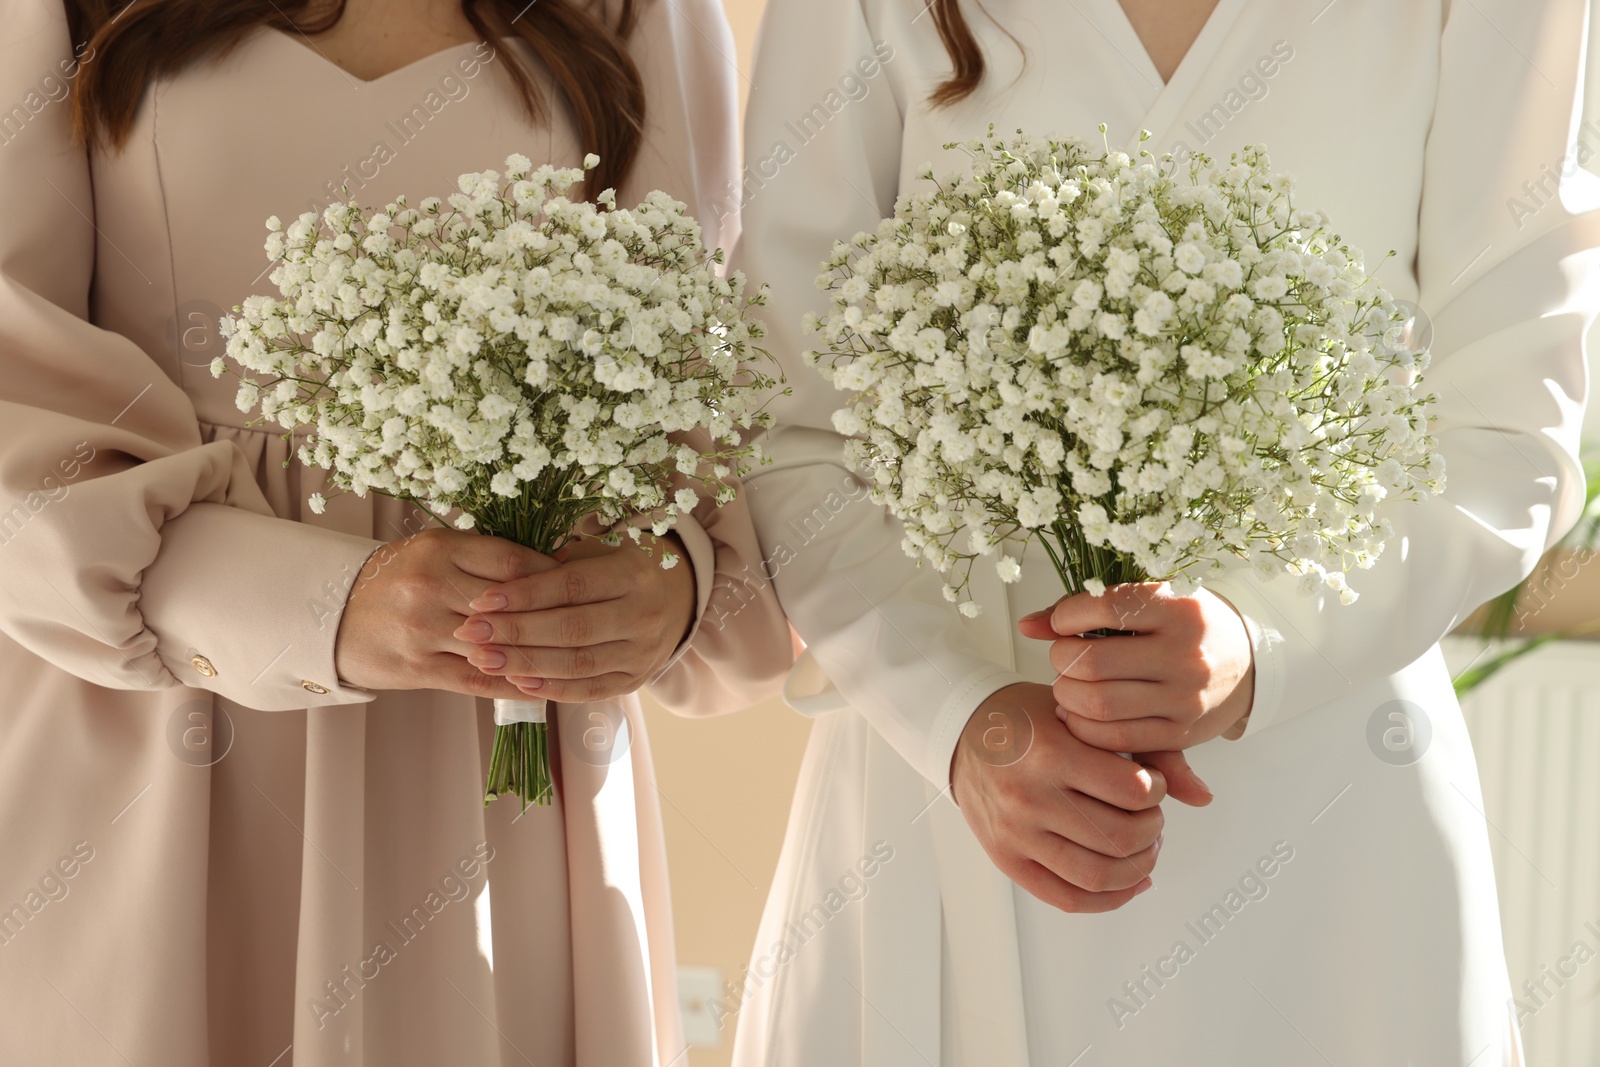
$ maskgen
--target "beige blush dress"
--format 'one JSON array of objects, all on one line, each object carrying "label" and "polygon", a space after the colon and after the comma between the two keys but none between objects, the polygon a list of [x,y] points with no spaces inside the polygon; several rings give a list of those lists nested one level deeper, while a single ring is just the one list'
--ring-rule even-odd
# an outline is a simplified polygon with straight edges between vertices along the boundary
[{"label": "beige blush dress", "polygon": [[[450,48],[372,81],[359,81],[280,31],[259,29],[228,54],[150,87],[122,152],[85,151],[71,140],[68,104],[39,91],[46,75],[69,82],[76,69],[62,6],[48,0],[0,1],[0,101],[21,103],[0,127],[0,737],[0,1063],[198,1067],[454,1064],[610,1067],[684,1061],[657,790],[637,703],[557,707],[561,802],[522,813],[514,798],[481,805],[493,724],[489,702],[436,691],[376,694],[340,684],[332,655],[339,611],[352,580],[374,548],[422,528],[416,508],[385,498],[337,497],[319,517],[304,502],[324,485],[277,433],[245,427],[230,378],[212,379],[216,316],[267,283],[263,220],[324,206],[344,182],[364,205],[451,191],[457,173],[499,166],[510,152],[570,166],[583,158],[568,120],[531,125],[505,73],[506,57],[479,43]],[[632,40],[648,91],[649,126],[622,202],[663,187],[705,219],[708,243],[728,243],[709,198],[736,174],[736,109],[727,26],[715,0],[652,0]],[[759,557],[743,503],[698,514],[680,530],[697,576],[701,624],[653,692],[686,714],[734,710],[766,694],[792,661],[789,632],[768,590],[745,592],[735,625],[710,622],[712,590]]]}]

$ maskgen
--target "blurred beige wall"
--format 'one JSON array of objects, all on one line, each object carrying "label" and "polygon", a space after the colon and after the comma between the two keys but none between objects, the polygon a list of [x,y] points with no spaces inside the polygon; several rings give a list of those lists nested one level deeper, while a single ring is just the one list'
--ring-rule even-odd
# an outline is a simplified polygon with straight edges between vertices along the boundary
[{"label": "blurred beige wall", "polygon": [[[775,700],[736,715],[713,719],[682,719],[663,710],[645,696],[646,714],[656,769],[667,846],[679,962],[681,967],[714,967],[727,979],[738,979],[748,961],[763,903],[771,886],[801,756],[811,723]],[[729,1062],[735,1020],[729,1018],[716,1047],[696,1047],[673,1067],[726,1067]]]},{"label": "blurred beige wall", "polygon": [[[725,978],[737,978],[748,961],[761,909],[772,881],[800,760],[811,724],[776,700],[736,715],[713,719],[686,720],[663,711],[645,696],[646,712],[656,766],[669,859],[680,966],[718,968]],[[754,41],[765,0],[724,0],[736,39],[741,99],[748,93]],[[733,1027],[731,1019],[715,1047],[696,1047],[673,1067],[725,1067],[730,1063]]]}]

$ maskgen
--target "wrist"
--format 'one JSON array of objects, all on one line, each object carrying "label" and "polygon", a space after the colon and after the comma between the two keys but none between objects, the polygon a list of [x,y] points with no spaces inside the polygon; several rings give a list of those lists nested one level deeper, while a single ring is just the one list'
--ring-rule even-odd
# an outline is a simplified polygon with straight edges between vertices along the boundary
[{"label": "wrist", "polygon": [[692,558],[681,538],[675,533],[670,532],[660,537],[656,555],[659,560],[664,552],[676,556],[676,562],[666,571],[673,590],[673,602],[675,609],[682,608],[683,624],[678,634],[676,645],[681,645],[691,637],[696,622],[697,592],[697,578]]},{"label": "wrist", "polygon": [[958,737],[951,757],[949,776],[952,799],[957,800],[958,780],[968,779],[978,763],[994,766],[1008,766],[1019,761],[1027,752],[1033,742],[1033,722],[1026,709],[1026,697],[1034,690],[1049,688],[1032,683],[1016,682],[997,689],[982,700],[969,716]]},{"label": "wrist", "polygon": [[1223,739],[1232,741],[1240,739],[1246,731],[1253,707],[1255,687],[1255,643],[1249,621],[1233,602],[1226,597],[1213,591],[1212,595],[1229,608],[1239,629],[1239,638],[1249,655],[1250,661],[1233,693],[1229,697],[1228,704],[1235,717],[1219,734]]},{"label": "wrist", "polygon": [[1216,580],[1207,582],[1207,586],[1234,609],[1244,625],[1251,648],[1251,687],[1249,705],[1235,724],[1240,730],[1240,740],[1269,728],[1281,719],[1288,692],[1290,668],[1288,649],[1281,624],[1274,621],[1279,617],[1279,609],[1268,599],[1262,586],[1247,572],[1227,574]]},{"label": "wrist", "polygon": [[384,566],[393,561],[396,549],[394,543],[385,543],[374,549],[358,569],[355,579],[348,587],[344,599],[338,610],[332,654],[335,675],[339,684],[364,689],[373,689],[372,680],[365,678],[359,647],[353,647],[352,642],[360,643],[353,633],[363,624],[360,620],[350,623],[353,607],[359,604],[354,613],[359,615],[374,594],[371,590]]}]

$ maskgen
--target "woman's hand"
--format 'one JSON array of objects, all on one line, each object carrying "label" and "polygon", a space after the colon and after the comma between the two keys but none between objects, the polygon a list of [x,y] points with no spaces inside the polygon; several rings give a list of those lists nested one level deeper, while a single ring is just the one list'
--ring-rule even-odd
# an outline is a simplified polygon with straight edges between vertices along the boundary
[{"label": "woman's hand", "polygon": [[431,529],[383,546],[368,559],[344,606],[336,637],[335,666],[342,682],[373,690],[439,689],[473,696],[519,698],[523,695],[510,682],[483,674],[466,659],[478,646],[454,635],[465,618],[474,614],[468,603],[499,583],[558,568],[555,560],[506,540],[445,529]]},{"label": "woman's hand", "polygon": [[951,794],[989,857],[1002,872],[1041,901],[1068,912],[1102,912],[1117,909],[1148,888],[1160,846],[1164,819],[1159,806],[1168,793],[1168,773],[1180,782],[1193,803],[1209,802],[1210,796],[1179,755],[1167,761],[1167,773],[1080,741],[1058,717],[1056,699],[1048,686],[1026,683],[1009,686],[991,695],[972,715],[957,745],[951,767]]},{"label": "woman's hand", "polygon": [[[478,645],[468,659],[488,676],[499,675],[527,696],[570,702],[593,701],[634,692],[661,671],[687,634],[696,604],[695,575],[680,541],[670,534],[646,549],[627,541],[615,549],[588,538],[557,552],[560,567],[488,588],[471,603],[477,613],[456,631],[458,638]],[[668,570],[661,567],[662,552],[677,554],[678,562]]]},{"label": "woman's hand", "polygon": [[[1108,752],[1180,751],[1222,735],[1233,739],[1241,734],[1253,700],[1254,674],[1252,645],[1242,618],[1228,602],[1203,589],[1189,596],[1177,597],[1165,583],[1142,583],[1111,587],[1100,598],[1085,594],[1061,598],[1052,610],[1025,617],[1018,625],[1025,637],[1051,641],[1050,661],[1058,674],[1053,689],[1072,735]],[[1129,636],[1091,637],[1076,636],[1104,628],[1133,631]]]}]

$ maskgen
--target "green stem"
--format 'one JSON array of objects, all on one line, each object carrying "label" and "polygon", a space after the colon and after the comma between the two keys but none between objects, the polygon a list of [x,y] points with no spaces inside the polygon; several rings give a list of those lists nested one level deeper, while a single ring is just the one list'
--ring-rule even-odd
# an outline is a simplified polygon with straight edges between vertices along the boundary
[{"label": "green stem", "polygon": [[[1045,549],[1068,595],[1076,595],[1085,591],[1083,582],[1096,577],[1107,586],[1148,581],[1148,577],[1131,559],[1106,546],[1090,545],[1077,524],[1059,520],[1049,528],[1039,530],[1035,536]],[[1091,636],[1124,636],[1128,631],[1103,628],[1092,632]]]},{"label": "green stem", "polygon": [[[560,548],[589,507],[587,502],[571,496],[570,482],[525,482],[520,497],[494,497],[468,508],[478,520],[478,528],[487,535],[499,536],[548,556]],[[553,800],[553,779],[547,723],[516,723],[497,727],[492,750],[484,803],[486,807],[495,797],[509,792],[520,798],[524,812],[529,805],[548,806]]]},{"label": "green stem", "polygon": [[503,794],[510,793],[520,797],[524,812],[528,805],[548,806],[553,798],[553,777],[551,771],[547,723],[515,723],[496,728],[484,804]]}]

